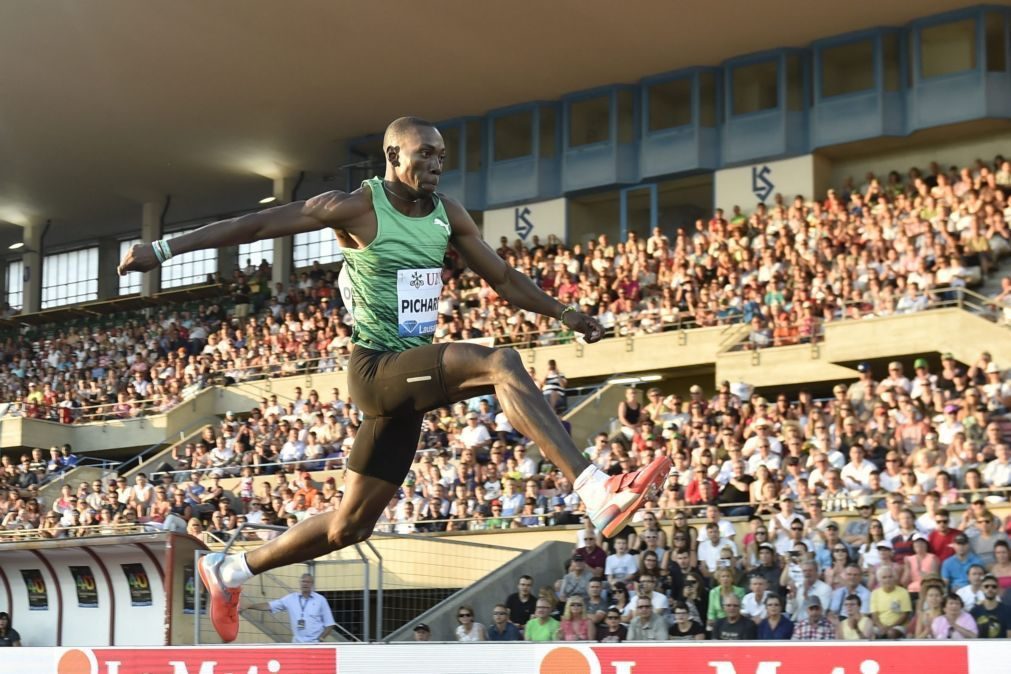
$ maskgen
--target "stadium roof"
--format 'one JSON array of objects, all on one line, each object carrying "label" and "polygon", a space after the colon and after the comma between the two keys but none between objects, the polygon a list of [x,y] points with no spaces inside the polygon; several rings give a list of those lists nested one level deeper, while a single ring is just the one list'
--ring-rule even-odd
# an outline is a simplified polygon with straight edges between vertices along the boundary
[{"label": "stadium roof", "polygon": [[618,82],[634,82],[643,76],[690,66],[716,64],[728,57],[780,46],[805,45],[818,38],[880,25],[900,25],[912,19],[967,5],[953,0],[912,0],[828,2],[713,0],[706,2],[567,0],[490,3],[462,0],[421,3],[320,0],[176,0],[154,4],[129,0],[41,0],[33,2],[4,2],[0,8],[0,251],[21,237],[19,225],[53,219],[46,246],[138,229],[142,202],[173,194],[169,222],[250,206],[271,191],[270,178],[283,173],[333,170],[344,157],[345,139],[377,130],[396,115],[413,114],[438,120]]}]

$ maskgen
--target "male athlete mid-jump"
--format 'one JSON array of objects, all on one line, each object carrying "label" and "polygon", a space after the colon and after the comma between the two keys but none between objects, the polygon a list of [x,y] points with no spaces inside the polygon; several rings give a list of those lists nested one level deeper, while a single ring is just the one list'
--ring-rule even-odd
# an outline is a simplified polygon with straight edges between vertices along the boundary
[{"label": "male athlete mid-jump", "polygon": [[385,178],[371,178],[350,194],[336,191],[208,225],[178,238],[133,246],[121,262],[118,272],[149,271],[176,254],[333,228],[345,258],[341,286],[354,319],[348,385],[352,399],[365,415],[352,449],[345,478],[345,494],[339,510],[312,516],[250,553],[204,555],[199,565],[200,576],[210,592],[210,618],[224,642],[237,637],[240,584],[269,569],[305,561],[365,540],[406,475],[414,458],[423,416],[429,410],[493,392],[514,427],[537,444],[548,459],[571,480],[593,523],[607,537],[619,531],[652,491],[661,489],[671,465],[664,455],[636,472],[608,477],[582,455],[526,371],[518,353],[510,348],[490,348],[468,343],[432,344],[444,255],[449,244],[505,300],[522,309],[553,317],[594,343],[604,334],[598,321],[548,296],[528,277],[507,265],[485,241],[463,205],[436,192],[446,154],[443,139],[432,123],[406,116],[391,123],[384,134]]}]

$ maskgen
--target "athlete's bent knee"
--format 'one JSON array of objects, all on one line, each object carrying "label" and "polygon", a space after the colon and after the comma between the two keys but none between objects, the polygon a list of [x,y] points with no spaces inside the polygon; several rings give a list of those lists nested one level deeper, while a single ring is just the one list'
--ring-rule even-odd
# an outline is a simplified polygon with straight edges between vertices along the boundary
[{"label": "athlete's bent knee", "polygon": [[372,534],[374,525],[354,522],[337,520],[330,528],[327,533],[328,540],[333,549],[341,549],[367,540]]},{"label": "athlete's bent knee", "polygon": [[500,382],[525,376],[525,369],[520,355],[515,349],[509,348],[498,348],[490,355],[490,368],[495,379]]}]

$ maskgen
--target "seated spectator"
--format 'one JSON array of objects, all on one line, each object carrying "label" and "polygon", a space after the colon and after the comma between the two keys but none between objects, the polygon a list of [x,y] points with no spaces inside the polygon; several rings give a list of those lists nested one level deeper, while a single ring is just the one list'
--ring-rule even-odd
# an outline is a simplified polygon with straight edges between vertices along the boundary
[{"label": "seated spectator", "polygon": [[504,604],[496,604],[492,611],[493,619],[487,630],[487,640],[492,641],[520,641],[523,639],[521,630],[517,625],[509,620],[509,608]]},{"label": "seated spectator", "polygon": [[613,607],[608,609],[605,618],[603,628],[596,631],[596,637],[598,642],[603,643],[619,643],[626,640],[628,628],[621,621],[621,613],[617,608]]},{"label": "seated spectator", "polygon": [[553,608],[549,601],[539,598],[536,603],[535,614],[525,625],[523,637],[525,641],[540,642],[552,641],[556,639],[560,625],[559,621],[550,616]]},{"label": "seated spectator", "polygon": [[964,610],[963,601],[958,595],[950,594],[945,598],[943,614],[934,619],[931,628],[933,638],[945,640],[962,639],[973,639],[978,637],[978,627],[971,614]]},{"label": "seated spectator", "polygon": [[1011,609],[999,596],[1000,586],[997,578],[992,575],[986,575],[982,582],[983,598],[977,602],[970,612],[976,622],[979,637],[988,639],[1011,638]]},{"label": "seated spectator", "polygon": [[874,624],[871,618],[861,611],[862,600],[857,595],[848,595],[843,602],[844,617],[841,613],[835,620],[837,624],[836,638],[843,640],[869,640],[875,638]]},{"label": "seated spectator", "polygon": [[712,639],[717,640],[754,640],[757,636],[757,629],[754,622],[745,618],[741,614],[741,599],[737,597],[724,599],[722,608],[726,616],[715,621],[712,631]]},{"label": "seated spectator", "polygon": [[969,583],[969,570],[973,565],[980,566],[982,561],[971,551],[969,538],[963,533],[959,532],[953,538],[952,546],[956,553],[946,559],[941,565],[941,576],[952,591],[957,591]]},{"label": "seated spectator", "polygon": [[796,622],[793,629],[792,640],[804,641],[819,640],[830,640],[836,637],[836,629],[824,613],[821,601],[816,595],[811,595],[805,602],[807,617]]},{"label": "seated spectator", "polygon": [[682,641],[705,640],[705,631],[701,624],[691,619],[691,614],[687,606],[682,602],[678,602],[674,604],[672,613],[674,620],[668,631],[669,639],[673,641]]},{"label": "seated spectator", "polygon": [[908,591],[896,584],[896,575],[894,569],[889,566],[882,566],[877,571],[878,587],[871,594],[871,617],[874,623],[875,635],[880,638],[893,639],[898,639],[905,636],[908,623],[911,616],[912,606]]},{"label": "seated spectator", "polygon": [[517,591],[509,595],[505,603],[508,610],[510,620],[522,628],[534,614],[537,602],[536,596],[532,593],[533,583],[532,577],[528,575],[522,575],[519,579],[517,585]]},{"label": "seated spectator", "polygon": [[585,599],[577,595],[573,595],[566,600],[565,607],[556,638],[561,641],[595,641],[595,624],[587,615],[585,609]]},{"label": "seated spectator", "polygon": [[575,554],[571,559],[568,571],[558,584],[558,595],[560,600],[566,601],[573,596],[577,596],[585,600],[588,596],[588,586],[594,575],[586,566],[584,558],[579,554]]},{"label": "seated spectator", "polygon": [[456,640],[460,642],[470,642],[483,641],[487,640],[486,630],[484,625],[474,620],[474,610],[468,605],[463,605],[458,608],[457,617],[459,624],[455,630]]},{"label": "seated spectator", "polygon": [[668,625],[665,619],[654,611],[652,602],[646,597],[639,597],[634,604],[636,610],[635,615],[628,624],[627,641],[666,641],[668,637]]}]

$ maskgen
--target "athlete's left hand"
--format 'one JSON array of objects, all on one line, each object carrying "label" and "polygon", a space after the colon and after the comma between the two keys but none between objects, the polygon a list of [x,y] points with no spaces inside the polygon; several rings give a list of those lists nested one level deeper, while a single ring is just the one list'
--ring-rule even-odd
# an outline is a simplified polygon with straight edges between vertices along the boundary
[{"label": "athlete's left hand", "polygon": [[590,316],[579,311],[566,311],[563,317],[563,323],[572,330],[583,335],[586,343],[594,343],[600,341],[604,335],[604,330],[601,324],[597,320]]}]

